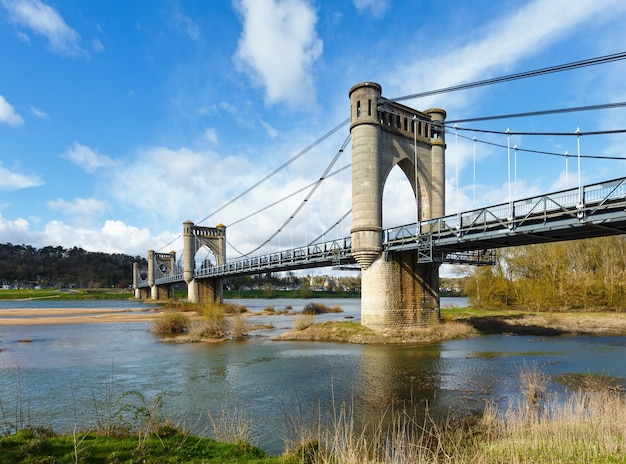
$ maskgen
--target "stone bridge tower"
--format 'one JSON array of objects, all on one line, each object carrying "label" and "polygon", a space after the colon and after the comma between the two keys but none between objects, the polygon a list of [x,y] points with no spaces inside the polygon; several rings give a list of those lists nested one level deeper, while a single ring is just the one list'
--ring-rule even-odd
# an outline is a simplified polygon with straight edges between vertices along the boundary
[{"label": "stone bridge tower", "polygon": [[439,320],[439,263],[418,263],[416,251],[383,253],[382,202],[385,182],[393,167],[398,165],[411,183],[414,193],[419,221],[445,215],[445,146],[443,124],[446,114],[442,109],[431,109],[421,112],[383,98],[381,85],[370,81],[354,85],[349,92],[351,107],[352,165],[352,251],[362,270],[361,324],[374,329],[390,329],[412,328],[431,324]]},{"label": "stone bridge tower", "polygon": [[[226,228],[222,223],[214,227],[208,227],[196,226],[190,221],[185,221],[183,225],[184,255],[184,262],[183,277],[188,287],[188,300],[193,303],[206,302],[223,302],[223,283],[221,278],[208,278],[198,279],[194,278],[195,268],[195,256],[200,247],[205,246],[211,250],[215,257],[217,267],[226,263]],[[202,266],[210,266],[210,263],[206,263]]]}]

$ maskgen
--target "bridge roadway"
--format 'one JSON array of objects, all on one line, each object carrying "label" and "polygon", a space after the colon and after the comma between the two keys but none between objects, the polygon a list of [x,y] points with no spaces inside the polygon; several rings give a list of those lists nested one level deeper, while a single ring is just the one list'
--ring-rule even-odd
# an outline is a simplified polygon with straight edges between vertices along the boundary
[{"label": "bridge roadway", "polygon": [[[383,243],[383,252],[416,250],[419,262],[463,263],[468,264],[492,264],[495,255],[493,250],[497,248],[614,235],[626,233],[626,177],[500,204],[392,228],[386,230]],[[338,268],[349,266],[357,268],[351,249],[351,238],[346,238],[287,250],[251,258],[244,258],[231,261],[221,266],[206,266],[195,270],[194,278],[215,278],[331,266]],[[161,275],[155,279],[156,285],[183,281],[182,270],[168,275],[157,271]],[[146,287],[148,281],[143,281],[137,286]]]}]

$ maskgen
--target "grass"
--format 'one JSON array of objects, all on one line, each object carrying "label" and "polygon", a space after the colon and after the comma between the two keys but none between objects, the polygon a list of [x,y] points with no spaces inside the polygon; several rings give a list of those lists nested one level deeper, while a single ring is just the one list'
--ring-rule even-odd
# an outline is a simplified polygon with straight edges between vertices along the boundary
[{"label": "grass", "polygon": [[162,339],[169,342],[189,342],[225,340],[229,337],[235,339],[240,339],[246,336],[250,329],[247,325],[243,316],[247,311],[246,306],[235,304],[224,304],[216,303],[194,304],[176,301],[170,301],[163,308],[164,313],[152,323],[152,331],[156,333],[173,335],[177,336]]},{"label": "grass", "polygon": [[294,329],[297,331],[301,331],[306,329],[314,325],[315,319],[313,314],[306,314],[302,313],[297,315],[294,324]]},{"label": "grass", "polygon": [[307,315],[298,315],[295,326],[295,331],[282,334],[276,337],[275,340],[292,340],[325,341],[343,343],[370,344],[404,344],[427,343],[463,338],[478,335],[477,331],[468,323],[452,321],[412,330],[397,331],[393,330],[385,331],[375,331],[366,327],[355,321],[328,321],[314,325],[313,315],[308,314],[309,319],[305,319]]},{"label": "grass", "polygon": [[174,463],[223,463],[227,462],[246,463],[273,463],[278,461],[257,448],[248,444],[237,444],[221,443],[209,438],[202,438],[178,432],[167,435],[152,434],[148,439],[139,441],[137,437],[113,438],[93,433],[82,434],[78,446],[73,436],[55,436],[35,430],[25,429],[9,437],[0,438],[0,463],[22,463],[26,464],[53,463]]},{"label": "grass", "polygon": [[40,299],[77,300],[112,300],[129,299],[134,297],[132,290],[126,289],[64,289],[60,290],[52,289],[19,289],[17,290],[0,290],[0,300]]}]

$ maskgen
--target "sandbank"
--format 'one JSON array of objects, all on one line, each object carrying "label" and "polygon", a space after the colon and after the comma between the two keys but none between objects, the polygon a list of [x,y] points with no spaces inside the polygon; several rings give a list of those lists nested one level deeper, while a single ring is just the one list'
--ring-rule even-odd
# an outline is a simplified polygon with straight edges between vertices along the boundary
[{"label": "sandbank", "polygon": [[6,309],[0,310],[0,326],[15,325],[58,324],[63,324],[128,322],[152,322],[163,313],[159,310],[149,310],[139,308],[114,309],[100,308],[30,308]]}]

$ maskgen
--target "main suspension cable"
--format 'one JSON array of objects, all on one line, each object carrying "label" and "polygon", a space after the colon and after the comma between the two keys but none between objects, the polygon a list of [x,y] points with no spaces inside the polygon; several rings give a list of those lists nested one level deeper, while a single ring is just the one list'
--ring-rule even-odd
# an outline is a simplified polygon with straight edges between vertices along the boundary
[{"label": "main suspension cable", "polygon": [[459,130],[484,133],[502,135],[514,135],[537,136],[579,136],[602,135],[606,135],[626,133],[626,129],[618,129],[599,131],[594,131],[582,132],[578,131],[570,132],[530,132],[516,131],[518,132],[510,131],[500,131],[484,129],[468,128],[455,126],[454,129]]},{"label": "main suspension cable", "polygon": [[541,116],[574,112],[581,112],[617,108],[626,106],[626,102],[617,102],[615,103],[599,104],[586,106],[565,108],[518,113],[480,117],[451,120],[445,121],[445,124],[450,125],[461,123],[487,121],[494,120]]},{"label": "main suspension cable", "polygon": [[216,210],[197,222],[199,224],[210,218],[250,192],[298,159],[321,143],[349,123],[350,118],[347,118],[321,137],[315,141],[303,150],[284,163],[267,175],[243,192],[227,202]]},{"label": "main suspension cable", "polygon": [[[562,157],[570,157],[573,155],[566,153],[557,153],[553,152],[521,148],[517,147],[517,152],[526,152],[528,153]],[[507,145],[497,143],[478,139],[474,137],[470,138],[470,137],[459,134],[458,137],[487,145],[499,148],[507,148]],[[589,155],[580,155],[580,158],[609,160],[626,160],[626,156],[621,157],[617,156]],[[446,131],[446,133],[452,133],[452,131]],[[573,133],[574,136],[579,134]],[[506,132],[502,133],[506,135]],[[582,131],[580,134],[583,135]]]},{"label": "main suspension cable", "polygon": [[336,227],[347,217],[352,213],[352,208],[350,208],[344,215],[325,231],[317,237],[307,244],[310,246],[314,244],[319,240],[329,233]]},{"label": "main suspension cable", "polygon": [[[291,164],[336,133],[338,131],[349,123],[350,118],[347,118],[341,122],[325,134],[281,165],[268,174],[260,180],[235,197],[228,201],[216,210],[200,220],[196,221],[196,224],[200,224],[226,208],[255,189],[260,185]],[[158,250],[163,250],[181,237],[183,234],[179,234],[173,239]]]},{"label": "main suspension cable", "polygon": [[[268,205],[238,220],[229,223],[228,227],[231,228],[238,224],[279,204],[314,186],[320,180],[317,180],[303,187]],[[347,169],[352,165],[350,163],[330,173],[326,177],[326,179],[330,178],[338,174]]]},{"label": "main suspension cable", "polygon": [[267,244],[287,226],[295,217],[308,201],[317,190],[328,174],[335,163],[340,157],[352,136],[348,135],[341,146],[337,153],[331,161],[318,181],[314,185],[310,192],[284,223],[266,240],[254,249],[242,255],[244,257],[251,255]]},{"label": "main suspension cable", "polygon": [[397,102],[440,94],[470,89],[490,85],[533,77],[575,69],[603,64],[626,59],[626,52],[622,52],[614,54],[607,55],[589,59],[543,68],[509,75],[462,84],[434,90],[407,95],[390,99]]}]

